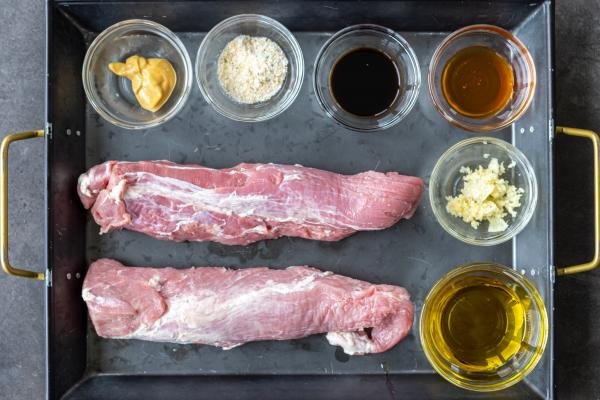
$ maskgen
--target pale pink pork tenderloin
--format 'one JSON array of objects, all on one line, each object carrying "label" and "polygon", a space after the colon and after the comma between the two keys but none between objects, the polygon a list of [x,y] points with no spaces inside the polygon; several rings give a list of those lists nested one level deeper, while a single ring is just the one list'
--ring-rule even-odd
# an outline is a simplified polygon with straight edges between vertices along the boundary
[{"label": "pale pink pork tenderloin", "polygon": [[370,171],[352,175],[346,175],[295,165],[261,164],[240,164],[232,168],[214,169],[196,165],[180,165],[165,161],[122,162],[109,161],[93,167],[79,178],[78,193],[85,208],[89,208],[102,233],[124,228],[144,233],[159,239],[178,241],[213,241],[231,245],[244,245],[261,240],[288,236],[327,241],[337,241],[358,231],[386,229],[403,218],[410,218],[417,208],[424,186],[422,179],[391,172],[385,173]]},{"label": "pale pink pork tenderloin", "polygon": [[137,339],[166,342],[207,344],[229,349],[251,341],[296,339],[319,333],[327,333],[326,338],[333,345],[341,346],[350,355],[385,352],[406,337],[412,327],[414,311],[409,294],[404,288],[390,285],[377,285],[305,266],[296,266],[280,270],[265,268],[251,268],[235,270],[217,267],[203,267],[187,269],[128,267],[112,259],[101,259],[91,264],[84,281],[82,295],[87,305],[90,317],[98,335],[108,338]]}]

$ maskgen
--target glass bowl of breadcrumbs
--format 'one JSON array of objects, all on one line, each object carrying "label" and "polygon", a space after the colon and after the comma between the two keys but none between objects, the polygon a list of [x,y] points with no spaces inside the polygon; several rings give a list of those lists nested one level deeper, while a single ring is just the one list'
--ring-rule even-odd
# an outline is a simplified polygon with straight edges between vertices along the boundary
[{"label": "glass bowl of breadcrumbs", "polygon": [[205,100],[220,114],[236,121],[255,122],[271,119],[282,113],[294,102],[300,91],[304,75],[304,62],[301,48],[292,33],[282,24],[267,16],[252,14],[243,14],[228,18],[216,25],[204,38],[198,50],[196,61],[196,76],[198,85]]}]

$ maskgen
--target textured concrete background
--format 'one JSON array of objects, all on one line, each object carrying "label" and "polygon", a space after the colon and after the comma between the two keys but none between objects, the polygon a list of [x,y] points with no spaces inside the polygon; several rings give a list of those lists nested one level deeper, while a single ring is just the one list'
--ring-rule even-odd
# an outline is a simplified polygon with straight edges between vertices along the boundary
[{"label": "textured concrete background", "polygon": [[[43,127],[44,119],[44,6],[41,0],[0,1],[0,133]],[[600,130],[600,2],[596,0],[558,0],[556,10],[556,91],[557,123]],[[562,399],[600,399],[600,383],[597,378],[600,372],[600,320],[593,311],[600,310],[600,271],[557,279],[556,366],[557,396]],[[12,278],[0,273],[0,399],[42,399],[44,391],[44,335],[42,283]],[[11,260],[14,265],[42,270],[44,252],[43,171],[43,142],[39,138],[12,146],[10,169],[10,238]],[[556,205],[560,211],[557,236],[563,245],[556,250],[558,265],[584,258],[589,252],[589,227],[591,216],[584,210],[589,208],[589,186],[582,182],[589,178],[589,168],[578,169],[568,168],[575,161],[590,158],[586,146],[565,142],[558,166],[557,183],[561,188]],[[572,208],[579,212],[566,214]],[[578,197],[576,190],[584,190]]]}]

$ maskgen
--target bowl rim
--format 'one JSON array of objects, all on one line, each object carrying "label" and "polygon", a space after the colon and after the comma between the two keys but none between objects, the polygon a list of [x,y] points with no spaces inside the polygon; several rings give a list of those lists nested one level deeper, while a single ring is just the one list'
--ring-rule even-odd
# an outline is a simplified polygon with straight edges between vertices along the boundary
[{"label": "bowl rim", "polygon": [[[432,55],[428,70],[428,79],[429,93],[435,109],[449,122],[455,126],[470,132],[479,133],[484,133],[497,131],[510,125],[521,117],[527,110],[532,102],[537,84],[537,78],[535,64],[531,55],[528,49],[518,37],[509,31],[494,25],[486,24],[475,24],[460,28],[446,36],[437,47]],[[501,123],[481,126],[471,124],[456,120],[441,104],[441,100],[434,89],[437,83],[435,80],[435,72],[439,65],[439,59],[441,55],[453,41],[465,35],[474,32],[480,32],[493,34],[502,37],[505,41],[510,42],[521,52],[529,70],[531,75],[527,96],[515,114]]]},{"label": "bowl rim", "polygon": [[[432,211],[436,219],[445,231],[455,238],[465,243],[481,246],[490,246],[503,243],[513,238],[525,228],[531,219],[536,209],[538,197],[538,188],[536,175],[532,165],[524,154],[517,148],[507,141],[493,137],[478,136],[462,140],[452,146],[443,153],[438,159],[432,171],[429,181],[429,199]],[[445,221],[446,216],[452,217],[447,212],[447,211],[436,206],[436,202],[434,186],[443,170],[443,165],[450,156],[458,151],[475,144],[491,144],[503,148],[517,163],[522,165],[523,172],[530,184],[529,202],[520,208],[521,217],[516,224],[511,225],[501,234],[492,238],[484,239],[469,237],[459,233],[450,227]]]},{"label": "bowl rim", "polygon": [[[235,121],[244,122],[259,122],[271,119],[279,115],[289,108],[294,102],[300,93],[304,78],[304,71],[305,67],[302,49],[297,40],[290,30],[285,27],[282,23],[266,15],[246,13],[234,15],[221,21],[208,31],[201,42],[197,51],[194,69],[196,77],[196,82],[205,101],[210,104],[215,111],[221,115]],[[274,29],[278,30],[286,39],[292,49],[292,55],[297,65],[297,72],[294,76],[290,75],[293,82],[280,105],[266,113],[257,117],[248,117],[228,110],[222,107],[205,87],[199,70],[205,65],[205,58],[207,50],[212,43],[212,39],[222,28],[233,26],[242,22],[247,22],[258,21],[266,23]]]},{"label": "bowl rim", "polygon": [[[393,127],[410,114],[418,99],[421,87],[422,79],[419,60],[413,48],[404,37],[394,30],[378,24],[366,23],[362,23],[346,27],[334,33],[320,48],[315,58],[313,73],[313,91],[318,102],[325,114],[342,126],[348,129],[359,132],[372,132],[381,131]],[[319,87],[317,78],[322,58],[326,51],[339,39],[357,31],[369,30],[385,34],[400,44],[412,63],[406,68],[414,71],[415,87],[406,105],[406,111],[402,114],[396,114],[393,119],[384,125],[371,128],[361,128],[347,123],[336,117],[327,104],[323,99],[323,95]]]},{"label": "bowl rim", "polygon": [[[110,123],[123,128],[135,130],[144,129],[154,127],[166,122],[171,119],[184,107],[191,92],[193,71],[190,56],[185,46],[176,34],[164,26],[156,22],[145,19],[128,19],[114,24],[105,29],[94,39],[86,52],[82,66],[82,81],[85,93],[88,100],[97,113]],[[183,90],[176,103],[171,109],[161,117],[142,123],[132,123],[111,115],[95,98],[100,98],[91,86],[91,80],[89,76],[91,73],[91,60],[96,51],[102,47],[104,39],[115,31],[124,28],[136,28],[142,31],[147,31],[155,34],[159,31],[163,36],[184,60],[184,83]]]},{"label": "bowl rim", "polygon": [[[545,303],[535,284],[514,268],[494,262],[474,262],[455,267],[443,275],[431,288],[424,300],[419,320],[419,338],[426,357],[430,364],[438,374],[451,383],[459,387],[479,392],[491,392],[507,388],[523,380],[537,365],[543,356],[548,340],[549,321]],[[513,375],[507,380],[485,385],[473,385],[469,383],[455,378],[449,374],[439,365],[438,361],[448,361],[435,359],[424,332],[425,316],[429,309],[432,299],[442,287],[448,284],[457,277],[471,273],[485,271],[500,275],[508,275],[512,281],[525,288],[528,292],[533,294],[532,298],[539,312],[541,325],[546,327],[540,338],[538,349],[533,353],[531,358],[519,372]]]}]

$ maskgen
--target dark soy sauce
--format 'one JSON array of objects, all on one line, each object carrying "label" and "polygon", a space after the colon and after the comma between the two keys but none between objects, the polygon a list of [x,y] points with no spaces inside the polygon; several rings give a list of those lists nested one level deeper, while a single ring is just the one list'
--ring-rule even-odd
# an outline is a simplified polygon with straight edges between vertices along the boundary
[{"label": "dark soy sauce", "polygon": [[337,60],[330,74],[330,88],[333,96],[341,108],[348,112],[361,117],[371,117],[382,113],[389,109],[394,102],[400,91],[399,75],[396,65],[388,55],[378,50],[370,48],[358,48],[343,55]]}]

